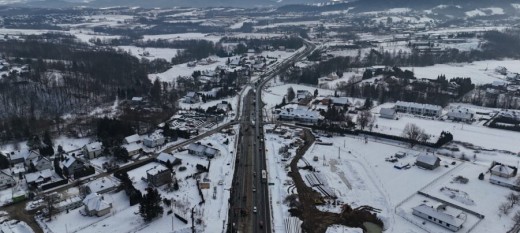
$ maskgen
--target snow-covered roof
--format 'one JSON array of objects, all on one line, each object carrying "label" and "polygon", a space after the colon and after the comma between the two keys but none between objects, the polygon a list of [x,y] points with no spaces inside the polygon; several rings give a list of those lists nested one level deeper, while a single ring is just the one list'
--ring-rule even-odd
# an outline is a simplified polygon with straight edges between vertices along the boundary
[{"label": "snow-covered roof", "polygon": [[214,148],[210,147],[206,147],[205,151],[203,152],[210,155],[216,155],[218,152],[218,150]]},{"label": "snow-covered roof", "polygon": [[188,92],[186,95],[186,97],[190,97],[193,98],[197,96],[198,95],[194,92]]},{"label": "snow-covered roof", "polygon": [[153,133],[148,135],[147,134],[144,138],[144,140],[148,140],[152,141],[162,139],[165,137],[160,133],[156,132]]},{"label": "snow-covered roof", "polygon": [[391,108],[381,108],[380,111],[380,115],[384,115],[388,116],[391,115],[395,115],[396,112],[395,109]]},{"label": "snow-covered roof", "polygon": [[77,160],[72,156],[66,156],[63,162],[62,161],[63,166],[68,168],[69,167]]},{"label": "snow-covered roof", "polygon": [[132,101],[142,101],[143,99],[143,97],[134,97],[133,96]]},{"label": "snow-covered roof", "polygon": [[442,207],[445,207],[442,204],[440,208],[434,208],[425,204],[421,204],[421,205],[415,207],[412,209],[418,212],[419,212],[437,219],[441,221],[460,228],[465,221],[465,219],[458,218],[454,216],[443,211]]},{"label": "snow-covered roof", "polygon": [[279,113],[280,116],[287,117],[297,118],[308,119],[319,119],[323,118],[321,116],[318,112],[306,109],[294,108],[296,109],[285,109]]},{"label": "snow-covered roof", "polygon": [[428,154],[424,153],[417,157],[417,162],[421,162],[430,165],[434,165],[439,158],[436,156],[432,154]]},{"label": "snow-covered roof", "polygon": [[330,97],[330,99],[334,105],[335,104],[345,105],[349,104],[349,101],[347,97]]},{"label": "snow-covered roof", "polygon": [[102,149],[102,143],[100,142],[95,142],[85,145],[87,151],[91,152],[93,151],[97,151]]},{"label": "snow-covered roof", "polygon": [[148,174],[154,176],[152,175],[156,175],[166,170],[168,170],[168,168],[160,164],[157,164],[157,165],[150,169],[146,171],[147,173]]},{"label": "snow-covered roof", "polygon": [[431,110],[438,111],[442,110],[442,107],[438,105],[424,104],[423,104],[412,102],[397,101],[396,106],[399,106],[409,108],[426,109]]},{"label": "snow-covered roof", "polygon": [[201,153],[205,151],[205,149],[206,149],[204,145],[199,144],[195,143],[191,143],[188,147],[188,151],[189,150],[197,152],[201,152]]},{"label": "snow-covered roof", "polygon": [[107,200],[104,199],[103,196],[97,193],[92,193],[88,195],[87,195],[83,201],[83,203],[87,208],[89,211],[94,210],[99,211],[104,210],[111,207],[111,202]]},{"label": "snow-covered roof", "polygon": [[102,177],[104,178],[97,179],[87,184],[87,185],[92,193],[98,193],[103,191],[117,186],[118,184],[118,183],[108,178]]},{"label": "snow-covered roof", "polygon": [[462,107],[459,106],[459,107],[451,109],[450,110],[447,114],[449,117],[458,118],[471,119],[473,115],[473,113],[470,109]]},{"label": "snow-covered roof", "polygon": [[508,175],[510,175],[514,174],[514,170],[513,168],[506,165],[500,164],[496,164],[491,170],[492,172],[497,173]]},{"label": "snow-covered roof", "polygon": [[126,144],[121,146],[123,147],[129,152],[135,151],[140,149],[142,148],[140,144],[134,143],[130,143],[132,144]]},{"label": "snow-covered roof", "polygon": [[157,160],[165,163],[169,162],[172,163],[174,162],[176,158],[171,154],[163,152],[162,152],[158,155]]},{"label": "snow-covered roof", "polygon": [[44,169],[46,170],[39,171],[32,173],[25,174],[26,181],[27,183],[31,183],[39,180],[40,178],[41,180],[52,177],[53,173],[54,172],[50,169]]},{"label": "snow-covered roof", "polygon": [[136,142],[140,140],[140,136],[137,134],[136,134],[129,136],[125,137],[125,139],[124,139],[127,144],[128,142],[128,144]]}]

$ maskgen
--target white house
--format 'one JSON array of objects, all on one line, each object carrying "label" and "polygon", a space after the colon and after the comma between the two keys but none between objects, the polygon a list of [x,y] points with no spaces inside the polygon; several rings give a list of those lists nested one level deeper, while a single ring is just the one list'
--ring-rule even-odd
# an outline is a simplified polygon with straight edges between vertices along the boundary
[{"label": "white house", "polygon": [[437,105],[423,104],[411,102],[398,101],[395,105],[395,110],[399,112],[403,112],[412,114],[417,115],[430,116],[434,116],[438,117],[441,115],[442,111],[442,107]]},{"label": "white house", "polygon": [[132,144],[126,144],[121,146],[124,148],[128,151],[129,156],[131,157],[140,153],[140,151],[142,148],[140,144],[134,143],[130,143]]},{"label": "white house", "polygon": [[109,213],[112,207],[112,203],[108,200],[107,200],[101,195],[97,193],[92,193],[88,195],[87,195],[83,201],[83,204],[85,208],[84,213],[89,216],[97,216],[99,217],[105,215]]},{"label": "white house", "polygon": [[451,109],[450,110],[447,114],[448,119],[453,121],[470,122],[472,121],[474,117],[474,113],[470,110],[466,108],[462,107],[459,106],[459,107]]},{"label": "white house", "polygon": [[189,154],[201,156],[206,156],[212,158],[220,155],[220,151],[214,148],[204,145],[196,143],[193,143],[189,145],[187,149],[188,149]]},{"label": "white house", "polygon": [[426,169],[433,170],[436,168],[440,166],[440,158],[432,154],[424,153],[417,157],[416,164],[418,166]]},{"label": "white house", "polygon": [[467,216],[464,212],[457,210],[453,208],[449,208],[443,204],[439,204],[436,206],[429,206],[425,204],[420,205],[413,208],[413,215],[417,216],[430,222],[448,229],[455,232],[459,230],[463,227],[463,224],[466,220]]},{"label": "white house", "polygon": [[16,183],[15,179],[10,175],[2,171],[0,171],[0,190],[1,190],[14,186]]},{"label": "white house", "polygon": [[392,119],[396,119],[396,113],[395,109],[391,108],[381,108],[379,113],[381,118]]},{"label": "white house", "polygon": [[165,139],[163,135],[157,132],[154,133],[147,136],[143,138],[143,144],[148,147],[153,148],[164,144],[165,143]]},{"label": "white house", "polygon": [[44,170],[32,173],[25,174],[26,183],[29,185],[39,185],[47,182],[51,180],[54,172],[52,170],[48,169]]},{"label": "white house", "polygon": [[104,177],[103,178],[97,179],[87,184],[86,188],[88,193],[95,193],[102,194],[110,192],[116,189],[118,185],[118,183],[108,178]]},{"label": "white house", "polygon": [[316,123],[324,118],[318,112],[306,109],[298,108],[291,109],[287,108],[287,109],[282,110],[278,115],[279,118],[283,120],[292,120],[310,123]]},{"label": "white house", "polygon": [[31,162],[28,163],[33,164],[29,166],[32,166],[38,171],[49,169],[53,169],[53,165],[51,161],[47,158],[42,156],[40,156],[36,158],[29,161]]},{"label": "white house", "polygon": [[100,142],[94,142],[84,146],[83,149],[84,155],[90,159],[92,159],[98,157],[102,152],[102,143]]},{"label": "white house", "polygon": [[162,152],[157,156],[156,160],[161,163],[163,164],[167,164],[168,163],[173,164],[175,160],[178,160],[173,155],[169,153]]}]

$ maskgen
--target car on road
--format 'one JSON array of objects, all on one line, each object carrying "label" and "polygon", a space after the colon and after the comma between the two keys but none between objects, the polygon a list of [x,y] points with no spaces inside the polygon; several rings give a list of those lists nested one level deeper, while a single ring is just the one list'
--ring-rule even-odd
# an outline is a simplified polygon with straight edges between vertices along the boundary
[{"label": "car on road", "polygon": [[255,205],[253,208],[253,212],[256,213],[257,213],[257,207]]},{"label": "car on road", "polygon": [[256,192],[256,189],[253,185],[253,190],[252,188],[253,192]]},{"label": "car on road", "polygon": [[259,223],[259,227],[262,229],[264,224],[263,221],[260,221]]}]

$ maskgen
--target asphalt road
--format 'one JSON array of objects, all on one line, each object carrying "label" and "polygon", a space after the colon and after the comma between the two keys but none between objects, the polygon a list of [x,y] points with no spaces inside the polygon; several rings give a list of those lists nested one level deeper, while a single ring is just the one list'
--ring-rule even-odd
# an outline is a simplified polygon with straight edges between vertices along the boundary
[{"label": "asphalt road", "polygon": [[269,180],[263,181],[259,177],[262,171],[266,169],[267,165],[266,162],[263,129],[264,116],[263,112],[262,91],[265,84],[278,75],[283,72],[296,62],[306,57],[312,53],[316,47],[314,44],[304,41],[305,49],[286,60],[264,74],[257,86],[255,92],[256,96],[255,115],[255,125],[254,134],[256,143],[254,143],[254,168],[253,168],[257,175],[257,179],[254,180],[256,189],[254,196],[254,202],[257,209],[257,212],[253,221],[253,225],[258,226],[260,222],[263,222],[264,228],[254,227],[253,232],[257,233],[262,232],[272,232],[271,225],[271,219],[269,193]]}]

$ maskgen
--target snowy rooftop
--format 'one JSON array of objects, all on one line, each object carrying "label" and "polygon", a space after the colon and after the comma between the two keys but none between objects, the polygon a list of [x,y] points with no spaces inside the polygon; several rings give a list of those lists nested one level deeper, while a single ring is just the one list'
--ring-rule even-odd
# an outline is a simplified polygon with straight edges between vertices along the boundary
[{"label": "snowy rooftop", "polygon": [[53,173],[54,172],[50,169],[46,169],[44,170],[32,173],[29,173],[25,175],[26,179],[26,183],[27,181],[29,183],[34,182],[40,179],[43,179],[52,177]]},{"label": "snowy rooftop", "polygon": [[157,160],[165,163],[169,162],[172,163],[174,162],[176,158],[171,154],[163,152],[162,152],[158,155]]},{"label": "snowy rooftop", "polygon": [[72,156],[66,156],[63,162],[62,161],[63,166],[68,168],[69,167],[77,160]]},{"label": "snowy rooftop", "polygon": [[92,193],[97,193],[104,190],[109,189],[118,185],[117,182],[107,178],[101,178],[88,183],[87,185]]},{"label": "snowy rooftop", "polygon": [[423,104],[412,102],[397,101],[396,106],[408,107],[413,108],[426,109],[439,111],[442,110],[442,107],[437,105],[425,104]]},{"label": "snowy rooftop", "polygon": [[88,144],[85,146],[88,152],[89,151],[96,151],[101,150],[102,146],[102,143],[100,142],[95,142]]},{"label": "snowy rooftop", "polygon": [[[424,214],[428,215],[454,226],[460,227],[465,221],[465,219],[458,218],[446,212],[445,213],[445,208],[448,208],[444,205],[440,205],[438,208],[434,208],[425,204],[421,204],[421,205],[414,207],[413,210],[417,211]],[[460,213],[456,215],[459,216],[459,214],[463,214],[461,211]]]},{"label": "snowy rooftop", "polygon": [[88,209],[89,210],[94,210],[98,211],[106,209],[110,207],[111,207],[111,202],[107,200],[104,200],[103,196],[99,194],[95,193],[90,193],[92,194],[87,195],[83,201],[83,203]]},{"label": "snowy rooftop", "polygon": [[128,144],[136,142],[140,140],[140,136],[137,134],[136,134],[126,137],[125,138],[126,143],[130,143]]},{"label": "snowy rooftop", "polygon": [[430,154],[422,154],[418,156],[417,159],[418,162],[422,162],[426,164],[433,165],[434,165],[438,158],[437,156]]},{"label": "snowy rooftop", "polygon": [[164,166],[160,164],[157,165],[150,169],[146,171],[147,173],[148,174],[153,175],[157,175],[157,174],[162,172],[166,170],[167,170],[169,169]]}]

